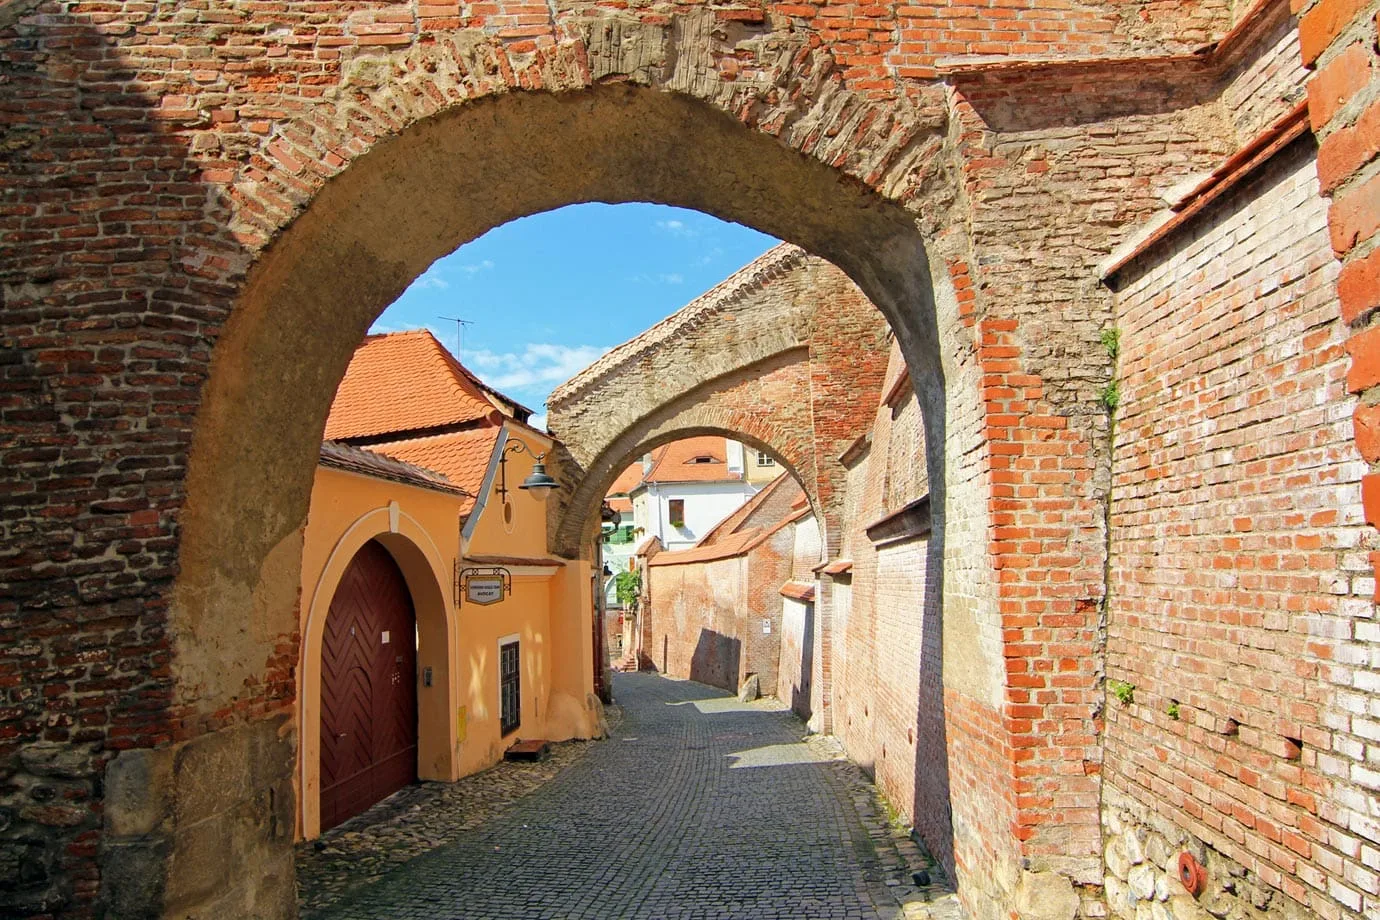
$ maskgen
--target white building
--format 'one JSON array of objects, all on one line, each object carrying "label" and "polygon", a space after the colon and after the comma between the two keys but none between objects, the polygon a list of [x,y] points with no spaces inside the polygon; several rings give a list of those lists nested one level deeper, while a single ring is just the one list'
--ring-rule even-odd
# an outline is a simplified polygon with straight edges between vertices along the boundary
[{"label": "white building", "polygon": [[[627,493],[632,503],[634,530],[638,539],[656,535],[667,550],[675,550],[692,546],[715,525],[738,508],[760,489],[760,484],[749,481],[744,470],[745,451],[741,443],[719,437],[703,436],[674,442],[657,449],[642,460],[642,480]],[[754,459],[757,452],[747,451]]]}]

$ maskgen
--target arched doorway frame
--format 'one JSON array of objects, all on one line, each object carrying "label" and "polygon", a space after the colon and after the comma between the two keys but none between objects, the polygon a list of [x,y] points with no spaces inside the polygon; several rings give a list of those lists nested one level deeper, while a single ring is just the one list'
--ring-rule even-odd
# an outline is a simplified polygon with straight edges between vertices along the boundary
[{"label": "arched doorway frame", "polygon": [[[967,361],[971,333],[961,317],[944,255],[956,242],[930,247],[916,215],[835,165],[827,164],[737,120],[709,101],[643,86],[616,84],[563,93],[513,92],[466,102],[399,127],[316,192],[311,206],[285,224],[237,289],[236,307],[216,347],[194,434],[181,547],[182,562],[170,615],[181,633],[218,641],[217,630],[237,633],[219,644],[228,653],[209,657],[196,648],[174,658],[174,683],[180,705],[204,709],[252,682],[263,661],[235,624],[245,608],[261,608],[294,563],[287,539],[306,514],[314,458],[333,390],[366,328],[433,260],[507,220],[574,203],[648,201],[691,208],[775,234],[838,266],[885,316],[904,356],[924,419],[926,455],[934,507],[929,609],[940,610],[948,488],[946,422],[956,401],[967,424],[981,418],[977,380],[965,369],[955,377],[955,362]],[[995,700],[1000,694],[1000,658],[985,655],[980,693]],[[965,483],[970,500],[952,504],[966,517],[982,518],[978,478]],[[994,598],[961,609],[964,618],[994,615]],[[254,493],[272,514],[250,513],[237,496]],[[262,451],[252,437],[260,431],[278,441],[277,451]],[[590,686],[570,688],[575,699],[593,699]],[[413,224],[393,220],[398,212],[416,213]],[[285,630],[270,637],[280,643],[297,639]],[[562,181],[534,181],[554,169]],[[284,625],[270,618],[264,632]]]},{"label": "arched doorway frame", "polygon": [[301,839],[312,839],[320,835],[320,714],[322,683],[322,645],[328,611],[344,573],[361,548],[373,539],[383,545],[400,568],[413,599],[418,633],[417,673],[432,667],[434,693],[418,692],[418,778],[447,781],[458,778],[457,725],[451,715],[458,709],[461,683],[455,669],[458,624],[444,556],[428,531],[396,501],[361,514],[339,535],[311,594],[302,635],[297,708],[299,743],[295,782],[298,790],[297,833]]}]

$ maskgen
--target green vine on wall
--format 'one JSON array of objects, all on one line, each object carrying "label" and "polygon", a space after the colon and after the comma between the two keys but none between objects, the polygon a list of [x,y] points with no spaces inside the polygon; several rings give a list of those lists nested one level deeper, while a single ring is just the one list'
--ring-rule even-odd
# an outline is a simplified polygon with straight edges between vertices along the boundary
[{"label": "green vine on wall", "polygon": [[1107,679],[1106,683],[1107,691],[1124,706],[1129,706],[1134,702],[1135,685],[1128,682],[1116,679]]}]

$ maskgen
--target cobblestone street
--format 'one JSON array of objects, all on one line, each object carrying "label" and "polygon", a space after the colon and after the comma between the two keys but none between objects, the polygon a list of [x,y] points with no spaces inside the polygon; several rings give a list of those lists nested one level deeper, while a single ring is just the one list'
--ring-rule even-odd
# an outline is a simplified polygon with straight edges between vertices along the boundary
[{"label": "cobblestone street", "polygon": [[[711,687],[644,674],[621,674],[614,687],[618,704],[609,741],[559,746],[551,761],[532,767],[507,765],[450,786],[428,785],[407,791],[298,851],[299,892],[305,920],[526,920],[530,918],[841,918],[952,918],[960,915],[937,870],[909,838],[888,825],[873,787],[828,738],[806,737],[802,723],[772,700],[744,704]],[[926,869],[938,884],[916,888],[914,873]],[[433,806],[450,827],[438,826]]]}]

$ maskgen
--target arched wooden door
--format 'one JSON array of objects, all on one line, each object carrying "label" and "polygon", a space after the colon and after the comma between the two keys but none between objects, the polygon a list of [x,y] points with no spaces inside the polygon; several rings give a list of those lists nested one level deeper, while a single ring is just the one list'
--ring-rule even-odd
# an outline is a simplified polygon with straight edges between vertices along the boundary
[{"label": "arched wooden door", "polygon": [[320,801],[321,829],[325,831],[417,779],[416,625],[413,603],[403,575],[387,550],[374,540],[361,547],[341,579],[328,611],[322,654]]}]

